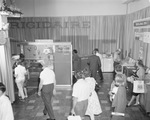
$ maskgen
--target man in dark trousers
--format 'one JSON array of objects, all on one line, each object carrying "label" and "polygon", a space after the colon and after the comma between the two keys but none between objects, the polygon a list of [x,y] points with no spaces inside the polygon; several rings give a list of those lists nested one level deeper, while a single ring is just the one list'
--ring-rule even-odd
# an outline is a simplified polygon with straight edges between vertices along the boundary
[{"label": "man in dark trousers", "polygon": [[56,84],[55,74],[54,72],[48,64],[46,64],[46,63],[44,60],[40,62],[43,67],[43,71],[40,74],[40,82],[38,90],[38,94],[40,97],[41,95],[44,103],[44,105],[45,107],[43,111],[43,112],[45,116],[48,112],[48,114],[50,118],[46,119],[49,120],[55,120],[55,118],[53,110],[51,101],[53,96],[56,94],[55,88]]},{"label": "man in dark trousers", "polygon": [[78,52],[75,48],[73,51],[72,64],[73,62],[73,71],[80,71],[81,67],[81,59],[78,54]]},{"label": "man in dark trousers", "polygon": [[[98,71],[100,78],[100,79],[102,83],[103,81],[104,80],[102,71],[101,66],[98,70]],[[101,61],[102,55],[100,54],[98,48],[95,48],[94,51],[95,51],[95,55],[99,57],[101,63]]]},{"label": "man in dark trousers", "polygon": [[[81,66],[81,59],[78,54],[78,52],[75,48],[73,51],[72,61],[73,69],[74,73],[78,72],[79,70],[80,72]],[[73,75],[73,85],[77,80],[76,78],[75,75]]]},{"label": "man in dark trousers", "polygon": [[89,55],[88,62],[88,64],[91,71],[91,75],[97,82],[98,83],[100,82],[98,81],[97,80],[96,78],[98,77],[96,77],[97,75],[97,70],[98,72],[100,67],[101,69],[101,63],[99,57],[95,55],[97,54],[95,52],[93,49],[93,53],[90,57]]}]

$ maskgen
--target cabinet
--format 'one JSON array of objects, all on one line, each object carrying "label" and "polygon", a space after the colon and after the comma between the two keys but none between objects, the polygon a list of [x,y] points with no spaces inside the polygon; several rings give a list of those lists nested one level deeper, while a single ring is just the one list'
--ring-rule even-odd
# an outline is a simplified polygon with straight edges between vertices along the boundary
[{"label": "cabinet", "polygon": [[150,83],[148,86],[146,83],[146,93],[142,93],[140,96],[140,103],[141,107],[145,110],[146,113],[150,113]]},{"label": "cabinet", "polygon": [[114,69],[113,64],[114,62],[112,57],[102,57],[101,59],[101,63],[102,67],[100,68],[102,68],[102,72],[113,72]]}]

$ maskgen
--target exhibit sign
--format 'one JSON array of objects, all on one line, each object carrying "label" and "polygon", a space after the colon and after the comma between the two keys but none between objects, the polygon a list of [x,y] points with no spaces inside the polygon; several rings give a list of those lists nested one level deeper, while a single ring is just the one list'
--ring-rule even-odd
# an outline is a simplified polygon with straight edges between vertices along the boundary
[{"label": "exhibit sign", "polygon": [[145,43],[150,43],[150,18],[143,18],[145,19],[141,19],[133,21],[133,25],[135,36],[135,40],[139,40],[144,42]]}]

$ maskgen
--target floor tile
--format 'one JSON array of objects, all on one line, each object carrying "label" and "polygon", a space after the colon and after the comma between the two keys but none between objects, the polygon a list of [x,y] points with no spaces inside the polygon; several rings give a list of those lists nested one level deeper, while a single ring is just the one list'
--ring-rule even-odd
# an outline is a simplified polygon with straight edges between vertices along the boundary
[{"label": "floor tile", "polygon": [[55,103],[53,104],[58,103],[59,103],[59,100],[55,100],[51,103]]},{"label": "floor tile", "polygon": [[35,103],[35,100],[29,100],[28,104],[29,103]]},{"label": "floor tile", "polygon": [[[17,100],[15,102],[13,105],[13,109],[15,118],[15,120],[46,120],[48,117],[48,115],[44,116],[43,114],[44,104],[42,100],[42,98],[37,95],[37,87],[35,87],[29,86],[28,92],[29,96],[25,102],[21,102]],[[68,88],[64,89],[65,88],[57,89],[56,88],[56,93],[57,93],[54,97],[52,101],[53,108],[56,119],[57,120],[66,120],[70,112],[72,104],[72,99],[71,93],[72,95],[72,91],[71,86],[68,90]],[[108,92],[110,88],[110,84],[112,81],[112,77],[111,73],[103,73],[104,77],[105,78],[104,83],[101,83],[101,87],[98,93],[99,100],[101,104],[102,109],[102,113],[98,116],[95,116],[95,120],[110,120],[111,110],[110,106],[111,106],[108,95]],[[128,107],[126,110],[125,120],[150,120],[150,117],[147,117],[140,111],[139,106],[134,106],[132,107]],[[89,116],[88,118],[87,116],[85,120],[90,120]],[[36,85],[33,80],[33,83],[30,85]]]},{"label": "floor tile", "polygon": [[71,96],[66,96],[66,99],[71,99],[73,97]]},{"label": "floor tile", "polygon": [[33,106],[27,106],[27,108],[25,109],[30,110],[34,108],[34,106]]},{"label": "floor tile", "polygon": [[36,117],[43,116],[43,112],[38,112],[36,115]]},{"label": "floor tile", "polygon": [[105,110],[110,110],[110,107],[105,107]]},{"label": "floor tile", "polygon": [[61,108],[58,106],[53,106],[53,110],[59,110]]},{"label": "floor tile", "polygon": [[103,100],[101,100],[101,104],[107,104],[108,102],[109,101]]},{"label": "floor tile", "polygon": [[99,95],[103,95],[105,93],[103,92],[98,92]]}]

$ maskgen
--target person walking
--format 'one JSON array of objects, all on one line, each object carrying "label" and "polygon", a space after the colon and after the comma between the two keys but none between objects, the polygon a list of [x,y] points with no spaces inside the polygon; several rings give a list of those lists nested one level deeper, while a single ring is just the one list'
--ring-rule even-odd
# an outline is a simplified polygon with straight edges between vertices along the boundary
[{"label": "person walking", "polygon": [[55,89],[56,83],[55,74],[53,70],[52,70],[50,66],[46,65],[44,61],[42,62],[41,63],[43,67],[43,71],[40,74],[40,81],[38,91],[38,95],[42,97],[45,107],[43,111],[44,116],[45,114],[46,116],[47,112],[50,118],[46,119],[49,120],[55,120],[55,118],[53,110],[51,101],[53,96],[56,92]]},{"label": "person walking", "polygon": [[81,67],[81,59],[78,54],[78,52],[75,48],[73,51],[72,64],[73,62],[73,71],[80,71]]},{"label": "person walking", "polygon": [[[100,81],[103,82],[104,80],[102,70],[100,66],[98,69],[98,72],[100,77]],[[101,63],[102,56],[99,52],[98,48],[95,48],[94,51],[95,51],[95,55],[99,57]]]},{"label": "person walking", "polygon": [[79,71],[80,71],[81,67],[81,59],[78,54],[78,52],[75,48],[72,53],[73,54],[72,59],[73,73],[73,85],[77,80],[74,74]]},{"label": "person walking", "polygon": [[20,59],[17,63],[17,67],[14,69],[15,73],[14,71],[15,81],[18,88],[18,93],[19,97],[21,97],[20,101],[21,100],[24,101],[24,98],[28,96],[25,96],[24,91],[24,87],[25,77],[27,74],[26,68],[22,65],[23,63]]},{"label": "person walking", "polygon": [[99,81],[97,79],[97,70],[98,72],[100,67],[101,69],[101,63],[99,57],[95,55],[97,54],[95,52],[93,49],[93,54],[90,56],[89,56],[87,64],[89,65],[89,68],[91,72],[91,77],[93,77],[96,81],[99,85]]}]

